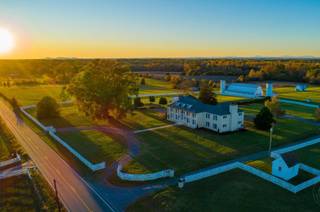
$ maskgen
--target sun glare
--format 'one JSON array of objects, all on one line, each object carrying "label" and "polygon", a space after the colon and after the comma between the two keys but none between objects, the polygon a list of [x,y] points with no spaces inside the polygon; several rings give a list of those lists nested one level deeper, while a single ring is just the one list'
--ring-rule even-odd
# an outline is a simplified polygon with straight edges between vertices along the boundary
[{"label": "sun glare", "polygon": [[1,28],[0,29],[0,54],[3,54],[11,51],[14,46],[14,40],[12,35],[7,29]]}]

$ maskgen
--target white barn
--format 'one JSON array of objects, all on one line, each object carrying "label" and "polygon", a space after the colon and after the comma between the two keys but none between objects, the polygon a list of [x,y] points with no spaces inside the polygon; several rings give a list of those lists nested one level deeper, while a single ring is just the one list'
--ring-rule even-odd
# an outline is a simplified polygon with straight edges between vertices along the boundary
[{"label": "white barn", "polygon": [[273,175],[281,178],[287,180],[289,180],[298,175],[299,171],[299,164],[297,160],[294,156],[294,155],[290,153],[279,155],[281,156],[274,160],[273,159],[272,166],[272,173]]},{"label": "white barn", "polygon": [[224,103],[215,105],[211,105],[205,104],[201,102],[193,96],[181,96],[167,108],[167,118],[168,120],[176,123],[181,124],[194,129],[197,128],[204,128],[212,130],[219,133],[234,131],[244,128],[244,112],[239,109],[237,104]]},{"label": "white barn", "polygon": [[[232,83],[228,85],[225,84],[227,83],[223,80],[221,80],[220,83],[220,93],[221,95],[234,96],[244,97],[251,98],[257,98],[265,96],[262,88],[259,84],[237,83]],[[266,86],[266,96],[270,96],[270,97],[274,95],[272,89],[272,85],[271,83],[267,83]]]}]

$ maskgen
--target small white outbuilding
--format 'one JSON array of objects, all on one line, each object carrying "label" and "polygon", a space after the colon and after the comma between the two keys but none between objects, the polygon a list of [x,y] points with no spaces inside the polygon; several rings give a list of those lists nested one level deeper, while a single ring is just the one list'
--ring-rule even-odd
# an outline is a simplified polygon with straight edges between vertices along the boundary
[{"label": "small white outbuilding", "polygon": [[272,173],[273,175],[281,178],[287,180],[289,180],[298,175],[299,171],[299,164],[296,158],[293,154],[289,153],[288,153],[280,155],[277,159],[275,159],[272,163]]},{"label": "small white outbuilding", "polygon": [[307,87],[307,84],[297,84],[295,88],[295,91],[299,92],[303,92],[306,91]]}]

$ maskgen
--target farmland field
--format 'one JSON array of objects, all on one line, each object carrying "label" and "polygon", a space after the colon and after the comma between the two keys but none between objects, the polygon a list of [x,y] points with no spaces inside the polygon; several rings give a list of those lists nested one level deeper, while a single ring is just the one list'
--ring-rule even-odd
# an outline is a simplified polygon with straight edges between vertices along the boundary
[{"label": "farmland field", "polygon": [[301,100],[305,101],[306,99],[313,101],[311,102],[315,102],[320,103],[320,87],[316,86],[309,86],[305,92],[297,92],[293,89],[295,89],[295,87],[282,87],[274,88],[274,92],[279,95],[280,98],[285,98]]},{"label": "farmland field", "polygon": [[27,105],[36,104],[40,101],[42,97],[47,96],[51,96],[58,100],[59,102],[60,91],[61,93],[62,86],[58,85],[38,85],[36,86],[20,86],[4,87],[0,87],[0,92],[7,96],[9,98],[13,98],[13,97],[17,99],[20,105]]}]

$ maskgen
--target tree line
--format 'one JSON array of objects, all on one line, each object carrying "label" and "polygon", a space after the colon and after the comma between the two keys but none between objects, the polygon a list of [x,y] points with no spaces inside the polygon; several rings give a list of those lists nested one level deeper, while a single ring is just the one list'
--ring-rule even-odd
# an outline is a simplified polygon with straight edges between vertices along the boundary
[{"label": "tree line", "polygon": [[[185,76],[206,75],[218,75],[239,76],[239,81],[254,80],[271,80],[300,81],[312,83],[320,83],[320,59],[117,59],[116,61],[126,65],[134,72],[147,72],[145,73],[160,72],[167,73],[178,72]],[[56,83],[69,83],[72,78],[78,73],[86,69],[98,60],[107,61],[112,59],[40,59],[36,60],[0,60],[0,77],[21,78],[36,77],[48,79],[49,82]]]}]

